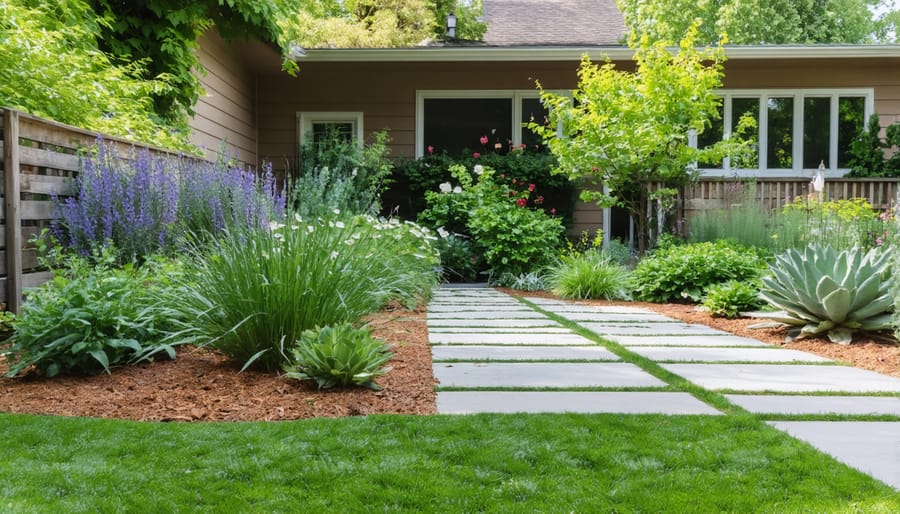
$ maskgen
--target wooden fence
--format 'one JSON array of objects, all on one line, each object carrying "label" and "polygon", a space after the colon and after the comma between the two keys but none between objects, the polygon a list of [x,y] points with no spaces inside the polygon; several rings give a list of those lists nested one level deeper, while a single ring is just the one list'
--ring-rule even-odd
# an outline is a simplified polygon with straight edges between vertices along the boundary
[{"label": "wooden fence", "polygon": [[[72,179],[81,168],[81,154],[85,149],[95,145],[100,134],[28,115],[12,109],[0,109],[3,119],[0,152],[2,156],[2,178],[0,182],[0,193],[3,197],[0,215],[4,237],[0,239],[0,302],[5,302],[7,310],[18,312],[22,299],[22,289],[37,286],[51,278],[51,274],[38,266],[36,247],[29,241],[50,225],[53,213],[52,197],[70,195]],[[176,154],[162,149],[140,145],[125,140],[103,135],[103,142],[114,150],[121,150],[146,149],[155,155],[176,156]]]}]

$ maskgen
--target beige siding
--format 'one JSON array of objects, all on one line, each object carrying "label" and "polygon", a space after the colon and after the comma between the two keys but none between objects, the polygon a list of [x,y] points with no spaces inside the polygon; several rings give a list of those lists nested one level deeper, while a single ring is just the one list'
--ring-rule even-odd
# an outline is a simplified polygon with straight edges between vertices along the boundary
[{"label": "beige siding", "polygon": [[223,150],[230,156],[247,163],[256,165],[258,155],[257,122],[255,105],[256,95],[255,77],[244,65],[239,55],[214,31],[208,31],[199,41],[198,58],[206,73],[201,73],[199,79],[205,91],[195,107],[195,116],[191,123],[193,143],[205,149],[206,158],[214,158]]},{"label": "beige siding", "polygon": [[[260,77],[258,109],[260,122],[259,139],[259,158],[273,162],[276,169],[283,169],[296,159],[297,137],[296,116],[299,111],[360,111],[364,113],[364,126],[366,133],[388,128],[393,141],[393,155],[411,157],[415,151],[415,109],[416,91],[423,90],[533,90],[538,79],[546,89],[573,89],[577,81],[578,62],[400,63],[318,63],[302,63],[299,77],[275,76]],[[727,61],[724,88],[735,89],[873,87],[875,91],[875,106],[884,126],[900,120],[900,68],[895,60],[877,59],[836,60],[776,61],[751,60]],[[595,229],[601,225],[601,212],[595,205],[578,203],[573,233]],[[632,69],[632,63],[617,63],[621,69]]]}]

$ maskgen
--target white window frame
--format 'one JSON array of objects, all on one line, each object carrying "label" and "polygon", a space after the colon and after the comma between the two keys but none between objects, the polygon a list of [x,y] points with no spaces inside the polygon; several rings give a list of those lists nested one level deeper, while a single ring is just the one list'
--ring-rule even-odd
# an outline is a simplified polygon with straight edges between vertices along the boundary
[{"label": "white window frame", "polygon": [[[513,146],[521,145],[522,141],[523,120],[522,105],[522,99],[540,99],[540,92],[536,90],[416,90],[416,113],[415,126],[416,133],[415,158],[422,158],[425,153],[424,130],[424,103],[426,99],[508,99],[512,101],[512,119],[510,120]],[[553,91],[555,93],[571,96],[571,92]]]},{"label": "white window frame", "polygon": [[[839,97],[864,97],[864,129],[869,118],[874,112],[874,88],[821,88],[819,89],[728,89],[718,90],[717,94],[723,99],[723,125],[725,138],[730,137],[733,117],[731,99],[736,98],[759,98],[759,124],[757,136],[758,147],[758,168],[731,168],[729,158],[724,160],[722,168],[698,168],[701,176],[725,176],[791,178],[815,174],[816,168],[803,168],[803,144],[804,122],[803,115],[804,99],[808,97],[831,98],[830,134],[829,145],[830,163],[824,175],[828,178],[842,177],[851,170],[847,168],[837,168],[839,107]],[[766,129],[768,122],[768,102],[769,98],[793,98],[793,130],[792,168],[788,169],[767,168],[768,133]],[[694,137],[692,145],[697,145]]]},{"label": "white window frame", "polygon": [[363,148],[364,142],[363,112],[345,111],[334,111],[326,112],[322,111],[316,112],[304,111],[297,113],[297,123],[298,143],[302,146],[306,141],[307,135],[312,132],[312,127],[314,123],[341,123],[352,122],[354,127],[354,139],[361,150]]}]

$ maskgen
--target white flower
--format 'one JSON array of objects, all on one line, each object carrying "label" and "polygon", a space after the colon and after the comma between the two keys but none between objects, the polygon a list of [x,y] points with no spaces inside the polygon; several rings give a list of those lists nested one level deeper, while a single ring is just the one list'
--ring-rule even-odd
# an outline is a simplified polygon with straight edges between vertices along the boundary
[{"label": "white flower", "polygon": [[477,175],[482,175],[484,171],[484,169],[482,165],[478,164],[474,166],[474,173]]},{"label": "white flower", "polygon": [[310,225],[307,225],[307,231],[311,233],[314,231],[314,226]]},{"label": "white flower", "polygon": [[453,188],[453,193],[458,194],[462,193],[462,188],[459,186],[455,186],[457,187]]},{"label": "white flower", "polygon": [[335,215],[339,215],[341,211],[340,210],[340,209],[335,208],[333,211],[333,212]]},{"label": "white flower", "polygon": [[303,221],[301,216],[297,213],[295,211],[294,216],[295,219],[298,223]]},{"label": "white flower", "polygon": [[351,176],[353,177],[357,177],[358,173],[358,169],[356,168],[355,167],[352,171]]},{"label": "white flower", "polygon": [[330,257],[332,260],[336,259],[339,255],[340,254],[336,251],[332,251],[334,252],[331,252]]},{"label": "white flower", "polygon": [[271,231],[275,231],[279,230],[285,226],[284,224],[279,223],[276,221],[272,221],[269,223],[269,227]]},{"label": "white flower", "polygon": [[440,184],[439,185],[439,189],[441,193],[449,193],[452,191],[452,187],[450,183],[449,182],[445,182]]},{"label": "white flower", "polygon": [[437,230],[438,233],[441,238],[445,238],[449,237],[450,233],[443,227],[439,227]]},{"label": "white flower", "polygon": [[345,228],[345,226],[344,222],[339,221],[335,223],[335,225],[336,227],[341,229]]}]

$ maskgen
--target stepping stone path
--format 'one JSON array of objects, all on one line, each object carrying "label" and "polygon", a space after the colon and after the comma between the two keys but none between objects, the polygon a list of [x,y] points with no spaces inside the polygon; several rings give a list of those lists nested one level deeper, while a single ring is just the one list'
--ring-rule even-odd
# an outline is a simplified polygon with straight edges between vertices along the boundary
[{"label": "stepping stone path", "polygon": [[[739,337],[701,325],[684,323],[641,308],[625,306],[591,306],[552,299],[528,298],[538,309],[489,288],[449,287],[438,289],[428,307],[428,324],[435,376],[439,382],[437,400],[439,414],[560,412],[691,415],[722,413],[685,392],[681,392],[638,366],[617,357],[630,351],[632,363],[648,358],[666,370],[703,388],[723,393],[726,400],[749,412],[767,416],[769,424],[900,490],[900,421],[793,421],[783,416],[900,416],[900,379],[846,366],[815,355],[774,347],[750,338]],[[540,311],[557,315],[612,342],[609,349],[563,326]]]}]

